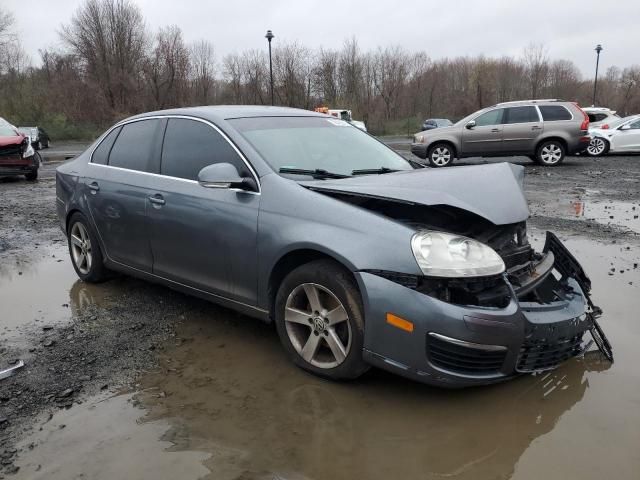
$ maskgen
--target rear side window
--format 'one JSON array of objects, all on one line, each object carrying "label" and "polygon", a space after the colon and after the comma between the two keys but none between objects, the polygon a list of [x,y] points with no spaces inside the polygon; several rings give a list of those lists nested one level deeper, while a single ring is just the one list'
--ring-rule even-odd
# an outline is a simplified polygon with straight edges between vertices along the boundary
[{"label": "rear side window", "polygon": [[509,124],[524,123],[539,122],[538,114],[534,106],[523,106],[521,107],[515,107],[507,108],[506,110],[504,123]]},{"label": "rear side window", "polygon": [[485,113],[479,116],[475,120],[476,126],[480,127],[481,126],[486,126],[497,125],[502,124],[502,121],[504,109],[496,109]]},{"label": "rear side window", "polygon": [[550,121],[571,120],[572,116],[570,112],[563,106],[555,105],[546,105],[544,106],[539,106],[540,111],[542,115],[544,121]]},{"label": "rear side window", "polygon": [[103,140],[98,146],[95,150],[92,157],[92,163],[106,165],[108,161],[109,154],[114,143],[120,131],[121,127],[117,127],[110,132]]},{"label": "rear side window", "polygon": [[161,174],[191,180],[197,180],[198,173],[204,167],[217,163],[229,163],[235,166],[242,176],[248,175],[247,167],[228,141],[217,131],[207,124],[198,121],[186,119],[173,119],[169,119],[164,139],[160,172]]},{"label": "rear side window", "polygon": [[108,163],[111,166],[129,169],[139,171],[149,171],[149,161],[156,136],[156,130],[160,121],[155,119],[134,122],[124,125],[111,150]]}]

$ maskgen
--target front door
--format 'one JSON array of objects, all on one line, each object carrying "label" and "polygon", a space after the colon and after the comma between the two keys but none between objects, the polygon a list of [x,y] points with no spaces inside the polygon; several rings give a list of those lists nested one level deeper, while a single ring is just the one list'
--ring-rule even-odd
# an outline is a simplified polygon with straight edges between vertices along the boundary
[{"label": "front door", "polygon": [[518,153],[533,154],[539,137],[543,131],[543,124],[538,114],[538,111],[535,106],[519,106],[513,107],[505,108],[503,134],[503,149],[505,153]]},{"label": "front door", "polygon": [[498,108],[484,113],[474,119],[476,125],[463,128],[462,139],[462,153],[464,156],[483,155],[496,155],[502,152],[503,129],[502,120],[504,109]]},{"label": "front door", "polygon": [[252,175],[246,164],[225,137],[209,124],[195,119],[170,118],[167,125],[161,157],[160,176],[154,177],[154,186],[147,209],[151,227],[151,246],[154,260],[153,272],[158,275],[198,289],[250,304],[255,304],[257,296],[257,225],[260,197],[258,193],[202,187],[197,181],[198,172],[204,167],[216,163],[232,163],[242,175]]},{"label": "front door", "polygon": [[93,154],[89,167],[90,174],[84,179],[85,197],[89,206],[90,214],[105,250],[107,257],[111,260],[150,273],[152,266],[151,250],[149,244],[147,219],[146,214],[149,183],[154,176],[148,174],[152,170],[153,158],[158,154],[157,149],[162,122],[156,119],[133,122],[113,130],[101,143]]}]

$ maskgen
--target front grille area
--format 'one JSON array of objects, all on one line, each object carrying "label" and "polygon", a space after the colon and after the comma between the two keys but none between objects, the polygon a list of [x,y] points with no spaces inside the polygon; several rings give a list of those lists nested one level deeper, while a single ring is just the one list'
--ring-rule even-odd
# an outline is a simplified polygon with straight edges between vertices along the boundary
[{"label": "front grille area", "polygon": [[577,355],[581,352],[582,337],[583,333],[570,337],[561,337],[552,341],[548,341],[544,339],[540,339],[532,341],[526,341],[521,348],[516,370],[520,372],[529,372],[552,369],[556,367],[561,363]]},{"label": "front grille area", "polygon": [[488,375],[498,373],[504,362],[507,353],[507,349],[489,350],[457,344],[432,335],[427,335],[427,353],[429,360],[433,365],[448,371],[469,375]]}]

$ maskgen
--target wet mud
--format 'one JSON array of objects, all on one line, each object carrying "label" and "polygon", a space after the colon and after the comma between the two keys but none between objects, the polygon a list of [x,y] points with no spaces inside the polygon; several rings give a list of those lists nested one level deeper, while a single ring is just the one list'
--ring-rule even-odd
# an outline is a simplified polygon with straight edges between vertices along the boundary
[{"label": "wet mud", "polygon": [[[640,325],[636,320],[640,305],[640,248],[632,212],[639,199],[600,193],[587,196],[587,205],[574,206],[586,192],[574,193],[575,185],[584,175],[578,172],[564,190],[551,181],[549,198],[527,189],[532,211],[564,226],[557,232],[592,277],[594,301],[603,308],[602,325],[614,347],[616,362],[611,365],[595,350],[543,375],[528,375],[499,385],[457,391],[439,390],[374,370],[355,382],[333,383],[308,375],[287,361],[272,327],[209,303],[122,276],[99,285],[86,285],[75,278],[60,234],[53,229],[18,231],[17,236],[32,235],[44,243],[37,249],[16,244],[0,252],[0,368],[20,356],[28,365],[12,378],[0,381],[0,475],[19,479],[120,478],[188,479],[453,478],[467,479],[596,478],[636,479],[640,470],[640,370]],[[19,220],[1,218],[0,235],[8,228],[19,229]],[[545,238],[535,221],[529,236],[539,246]],[[614,204],[612,220],[600,205]],[[10,182],[9,189],[20,190],[20,183]],[[596,227],[571,228],[591,222]],[[584,188],[604,187],[581,182]],[[51,189],[45,183],[34,188]]]}]

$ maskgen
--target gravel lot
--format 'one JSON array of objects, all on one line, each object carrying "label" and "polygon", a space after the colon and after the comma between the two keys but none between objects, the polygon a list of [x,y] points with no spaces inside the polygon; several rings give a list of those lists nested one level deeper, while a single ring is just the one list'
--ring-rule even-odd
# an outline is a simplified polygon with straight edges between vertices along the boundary
[{"label": "gravel lot", "polygon": [[[571,361],[546,376],[526,376],[501,385],[453,392],[437,390],[373,370],[355,383],[332,384],[307,375],[287,362],[271,327],[216,306],[161,287],[119,276],[101,285],[86,285],[75,277],[55,214],[54,161],[83,148],[77,143],[47,150],[39,181],[32,183],[19,179],[0,179],[0,370],[20,358],[27,366],[9,379],[0,380],[0,478],[213,478],[218,479],[293,478],[597,478],[636,479],[640,466],[640,412],[639,329],[635,317],[640,308],[638,259],[640,250],[640,157],[571,158],[557,168],[538,168],[526,160],[526,192],[532,214],[531,238],[541,243],[544,229],[554,229],[575,253],[593,279],[595,301],[606,311],[601,323],[615,348],[616,362],[611,366],[595,352]],[[384,139],[403,154],[409,155],[405,139]],[[457,164],[476,164],[487,160],[469,159]]]}]

